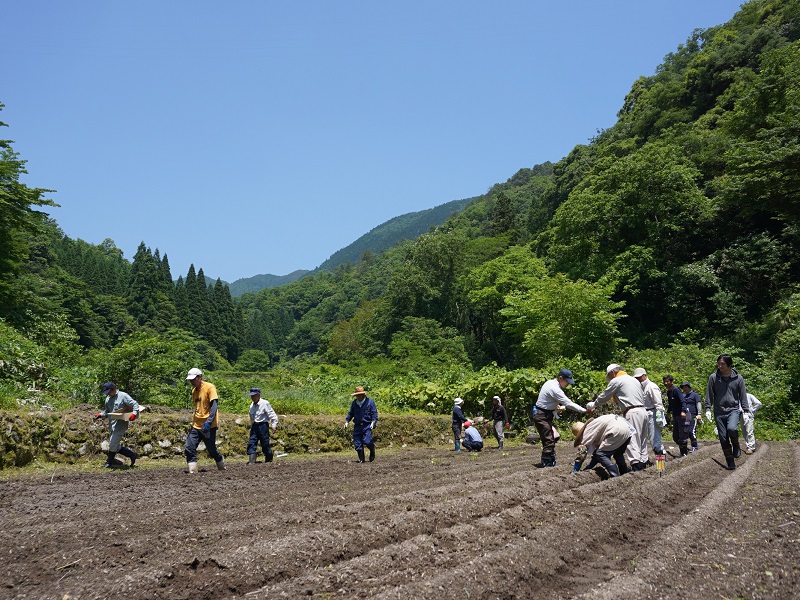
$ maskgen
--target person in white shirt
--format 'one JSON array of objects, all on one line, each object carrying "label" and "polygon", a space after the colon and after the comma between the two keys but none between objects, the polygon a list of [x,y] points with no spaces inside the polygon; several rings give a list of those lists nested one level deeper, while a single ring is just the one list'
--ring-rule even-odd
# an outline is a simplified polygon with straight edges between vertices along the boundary
[{"label": "person in white shirt", "polygon": [[270,446],[270,428],[274,433],[278,424],[278,417],[269,402],[261,398],[261,392],[259,388],[250,388],[250,394],[252,401],[249,411],[249,415],[251,424],[247,450],[249,460],[248,464],[255,464],[259,441],[265,456],[265,462],[271,462],[273,458],[273,452]]},{"label": "person in white shirt", "polygon": [[747,393],[747,398],[749,402],[750,412],[744,412],[740,404],[741,427],[746,444],[745,454],[750,455],[755,451],[756,447],[754,432],[754,419],[756,411],[761,408],[762,404],[760,400],[751,393]]},{"label": "person in white shirt", "polygon": [[664,451],[661,433],[661,428],[665,424],[664,417],[664,409],[661,391],[659,387],[656,383],[649,379],[645,368],[635,368],[633,376],[641,383],[644,397],[644,405],[648,413],[647,434],[654,452],[657,455],[663,455]]},{"label": "person in white shirt", "polygon": [[[598,462],[603,466],[611,477],[616,477],[629,471],[625,459],[625,452],[633,433],[632,428],[627,420],[617,414],[607,414],[596,418],[589,418],[585,424],[580,422],[573,423],[572,430],[575,437],[574,446],[578,448],[578,453],[573,468],[573,472],[579,472],[582,464],[588,454],[592,454],[593,458],[586,470],[590,469]],[[616,464],[611,463],[612,456]]]},{"label": "person in white shirt", "polygon": [[556,411],[561,412],[567,407],[576,412],[583,413],[587,410],[570,400],[563,391],[567,387],[574,384],[572,372],[567,369],[562,369],[556,378],[545,382],[541,389],[536,403],[533,409],[533,415],[534,425],[538,432],[543,446],[540,464],[535,466],[548,467],[556,467],[555,444],[556,440],[553,431],[553,422]]}]

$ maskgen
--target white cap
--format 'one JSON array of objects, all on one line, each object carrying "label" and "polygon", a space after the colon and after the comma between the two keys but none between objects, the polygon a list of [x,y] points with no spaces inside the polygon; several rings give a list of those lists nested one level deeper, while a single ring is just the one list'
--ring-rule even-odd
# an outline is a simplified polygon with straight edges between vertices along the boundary
[{"label": "white cap", "polygon": [[636,378],[646,375],[647,373],[645,369],[640,367],[635,369],[633,375]]},{"label": "white cap", "polygon": [[202,375],[202,371],[198,368],[191,368],[188,372],[186,379],[187,380],[192,380],[196,378],[198,376]]},{"label": "white cap", "polygon": [[621,366],[615,363],[613,363],[607,366],[606,373],[608,374],[612,372],[612,371],[621,370]]},{"label": "white cap", "polygon": [[457,397],[456,399],[455,397],[454,403],[455,405],[459,405],[463,404],[464,400],[459,397]]}]

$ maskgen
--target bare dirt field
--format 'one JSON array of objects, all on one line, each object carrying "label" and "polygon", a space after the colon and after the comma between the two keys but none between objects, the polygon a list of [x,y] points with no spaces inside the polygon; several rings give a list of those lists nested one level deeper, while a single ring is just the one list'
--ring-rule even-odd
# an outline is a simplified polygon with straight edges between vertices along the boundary
[{"label": "bare dirt field", "polygon": [[718,444],[709,442],[697,453],[681,460],[668,459],[666,472],[660,477],[655,468],[603,482],[594,471],[571,474],[572,444],[560,443],[557,469],[536,469],[540,449],[520,445],[502,452],[489,448],[479,455],[421,448],[380,454],[374,464],[355,464],[355,453],[301,460],[280,459],[271,464],[233,463],[222,473],[204,456],[199,474],[190,476],[178,465],[112,470],[99,469],[7,478],[0,483],[0,598],[95,598],[553,598],[800,598],[800,446],[796,442],[762,443],[754,455],[740,458],[737,471],[727,471]]}]

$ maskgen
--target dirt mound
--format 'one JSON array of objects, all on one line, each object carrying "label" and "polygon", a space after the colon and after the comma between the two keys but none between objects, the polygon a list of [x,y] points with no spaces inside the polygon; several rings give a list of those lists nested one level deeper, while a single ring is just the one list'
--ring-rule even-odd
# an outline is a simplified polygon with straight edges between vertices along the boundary
[{"label": "dirt mound", "polygon": [[561,444],[556,469],[536,469],[539,451],[521,447],[472,454],[420,449],[379,454],[374,464],[354,464],[355,456],[284,460],[250,466],[235,461],[222,473],[206,460],[197,476],[188,476],[180,466],[18,478],[0,484],[0,548],[4,555],[0,596],[11,598],[260,598],[309,596],[331,598],[640,598],[713,597],[786,598],[800,595],[800,501],[800,451],[796,443],[769,443],[741,461],[737,471],[725,471],[718,445],[709,445],[687,458],[669,461],[662,477],[653,469],[602,482],[594,472],[571,473],[572,449]]}]

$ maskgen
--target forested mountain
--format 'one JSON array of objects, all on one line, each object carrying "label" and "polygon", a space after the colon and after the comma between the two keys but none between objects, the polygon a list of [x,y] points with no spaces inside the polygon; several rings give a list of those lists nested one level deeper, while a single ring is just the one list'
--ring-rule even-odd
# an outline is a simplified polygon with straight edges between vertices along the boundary
[{"label": "forested mountain", "polygon": [[[364,252],[359,242],[331,257],[318,271],[285,285],[244,294],[234,302],[221,281],[209,290],[200,269],[172,284],[167,259],[142,245],[131,263],[122,260],[111,241],[97,247],[66,239],[35,207],[44,204],[45,191],[27,188],[17,178],[24,165],[6,142],[3,147],[0,288],[6,348],[35,344],[32,349],[59,365],[104,348],[118,361],[145,334],[147,349],[160,348],[177,364],[190,358],[208,369],[229,363],[242,370],[258,370],[300,359],[342,367],[389,361],[394,372],[441,379],[494,364],[505,369],[547,368],[565,361],[595,370],[624,353],[671,348],[677,344],[710,352],[721,347],[764,368],[777,402],[796,404],[800,398],[800,229],[800,0],[756,0],[745,4],[729,23],[694,33],[649,76],[639,78],[622,98],[617,123],[559,161],[523,169],[475,199],[437,226],[379,252]],[[20,383],[25,361],[5,359],[0,376]],[[407,231],[411,224],[399,218],[383,232],[387,246],[395,229]],[[52,366],[36,372],[40,382],[52,377]]]},{"label": "forested mountain", "polygon": [[426,210],[408,213],[395,217],[371,230],[346,247],[339,250],[320,265],[315,271],[330,271],[342,265],[357,263],[365,252],[379,253],[396,245],[402,241],[415,239],[432,228],[440,225],[450,216],[461,211],[476,198],[452,201]]},{"label": "forested mountain", "polygon": [[250,292],[256,292],[263,289],[280,286],[298,280],[310,272],[309,270],[297,270],[282,276],[267,274],[256,275],[251,277],[238,279],[229,285],[231,294],[235,298]]}]

